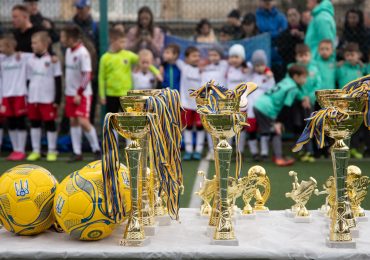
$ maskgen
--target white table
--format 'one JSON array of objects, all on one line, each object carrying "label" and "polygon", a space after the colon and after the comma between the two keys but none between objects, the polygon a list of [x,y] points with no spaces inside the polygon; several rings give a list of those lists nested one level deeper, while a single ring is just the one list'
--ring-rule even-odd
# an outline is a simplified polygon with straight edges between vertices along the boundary
[{"label": "white table", "polygon": [[[273,211],[267,216],[257,215],[257,219],[237,219],[235,228],[237,237],[239,241],[239,246],[218,246],[210,245],[210,238],[205,235],[207,219],[197,216],[198,209],[181,209],[180,213],[181,223],[174,222],[171,226],[158,227],[157,234],[151,238],[151,242],[147,247],[131,248],[118,246],[123,233],[123,227],[118,228],[113,235],[103,240],[95,242],[72,241],[68,235],[55,233],[51,231],[32,237],[22,237],[16,236],[2,229],[0,231],[0,258],[91,258],[176,258],[245,258],[249,257],[260,258],[274,258],[284,259],[288,258],[301,259],[305,258],[316,259],[370,259],[370,222],[359,223],[360,233],[360,238],[356,239],[357,249],[334,249],[326,247],[325,238],[328,231],[327,224],[318,212],[312,211],[313,223],[294,223],[292,219],[285,216],[284,211]],[[370,216],[370,211],[365,212]]]}]

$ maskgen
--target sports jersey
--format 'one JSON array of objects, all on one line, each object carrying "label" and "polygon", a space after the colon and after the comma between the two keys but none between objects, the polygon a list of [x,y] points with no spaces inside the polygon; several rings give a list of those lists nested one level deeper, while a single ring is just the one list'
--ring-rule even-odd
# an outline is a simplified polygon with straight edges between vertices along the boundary
[{"label": "sports jersey", "polygon": [[229,66],[227,70],[226,77],[226,87],[229,89],[233,89],[239,84],[246,81],[247,73],[244,72],[242,67],[236,68],[232,66]]},{"label": "sports jersey", "polygon": [[288,76],[281,81],[268,91],[257,99],[255,103],[254,108],[269,118],[276,119],[284,106],[291,106],[297,98],[298,100],[300,96],[300,89],[294,80]]},{"label": "sports jersey", "polygon": [[56,93],[55,90],[55,77],[62,75],[60,63],[58,62],[53,63],[50,55],[46,53],[43,56],[39,57],[35,55],[29,58],[27,65],[27,75],[29,80],[28,99],[28,103],[41,103],[46,104],[54,102]]},{"label": "sports jersey", "polygon": [[[80,44],[74,48],[69,48],[66,50],[65,61],[65,66],[66,70],[65,75],[65,94],[68,96],[75,96],[78,92],[81,87],[83,87],[85,79],[84,78],[84,73],[91,73],[92,70],[91,59],[90,55],[86,47]],[[85,88],[83,91],[83,95],[87,96],[92,95],[91,83],[89,78]]]},{"label": "sports jersey", "polygon": [[133,83],[134,89],[151,89],[155,88],[155,85],[156,81],[154,75],[150,72],[149,71],[145,73],[141,71],[137,71],[132,73]]},{"label": "sports jersey", "polygon": [[[133,87],[131,72],[132,74],[132,66],[138,63],[139,60],[138,55],[130,51],[122,50],[116,53],[110,52],[106,52],[102,57],[100,61],[99,70],[99,94],[101,98],[105,98],[105,96],[113,96],[118,97],[127,95],[127,91],[131,90]],[[159,71],[156,67],[152,65],[149,69],[154,75],[158,75]]]},{"label": "sports jersey", "polygon": [[0,68],[0,77],[2,89],[2,96],[3,98],[7,97],[24,96],[27,94],[27,75],[26,71],[27,65],[27,60],[34,54],[26,53],[18,53],[9,56],[5,56],[1,59]]},{"label": "sports jersey", "polygon": [[194,98],[189,96],[189,90],[192,89],[198,89],[201,85],[201,77],[199,68],[188,64],[181,60],[177,60],[176,64],[179,68],[181,72],[180,89],[181,105],[182,103],[183,108],[191,110],[196,110],[196,103]]},{"label": "sports jersey", "polygon": [[202,82],[201,84],[203,85],[211,80],[215,80],[215,83],[221,85],[221,86],[225,86],[226,82],[226,73],[228,68],[228,64],[226,60],[221,60],[219,63],[215,64],[208,64],[204,69],[201,74]]}]

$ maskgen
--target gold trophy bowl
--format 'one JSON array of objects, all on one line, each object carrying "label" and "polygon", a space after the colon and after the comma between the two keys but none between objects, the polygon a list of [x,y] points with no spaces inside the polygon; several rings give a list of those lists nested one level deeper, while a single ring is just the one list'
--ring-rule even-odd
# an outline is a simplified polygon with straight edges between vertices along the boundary
[{"label": "gold trophy bowl", "polygon": [[121,113],[117,113],[114,123],[116,131],[123,137],[127,139],[131,139],[133,140],[138,139],[142,139],[149,131],[149,120],[147,116],[148,113],[142,112],[125,112]]},{"label": "gold trophy bowl", "polygon": [[147,104],[147,100],[150,98],[147,96],[122,96],[124,97],[120,97],[120,104],[124,112],[148,112]]},{"label": "gold trophy bowl", "polygon": [[338,97],[343,96],[346,94],[343,90],[339,89],[332,89],[328,90],[319,90],[315,92],[315,94],[318,104],[322,107],[328,107],[331,105],[327,102],[329,102],[326,97],[329,96],[334,96]]},{"label": "gold trophy bowl", "polygon": [[[242,126],[237,125],[236,127],[235,124],[235,115],[231,114],[202,114],[201,116],[201,120],[204,127],[211,135],[219,139],[227,139],[231,138],[236,134],[234,130],[241,130]],[[240,113],[239,112],[239,116],[242,118],[238,120],[240,120],[244,122],[246,119],[244,115]]]}]

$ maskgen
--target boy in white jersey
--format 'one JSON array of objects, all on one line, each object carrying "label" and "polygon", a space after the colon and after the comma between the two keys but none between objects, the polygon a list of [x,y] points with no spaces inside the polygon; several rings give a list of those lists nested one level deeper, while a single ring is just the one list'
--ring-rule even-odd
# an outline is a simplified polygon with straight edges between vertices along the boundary
[{"label": "boy in white jersey", "polygon": [[29,82],[28,95],[28,115],[31,126],[30,134],[31,133],[32,152],[27,158],[28,161],[35,161],[41,158],[40,147],[42,131],[41,127],[43,122],[47,135],[48,151],[46,161],[57,161],[57,130],[56,126],[57,108],[61,100],[61,90],[62,86],[61,77],[62,73],[60,63],[53,61],[51,56],[48,52],[48,50],[51,40],[47,33],[48,32],[39,32],[32,35],[32,47],[34,54],[28,61],[27,72]]},{"label": "boy in white jersey", "polygon": [[65,110],[65,114],[70,120],[70,128],[73,150],[73,154],[69,162],[81,161],[82,159],[81,141],[82,137],[82,130],[83,130],[97,159],[100,159],[100,146],[95,128],[90,122],[89,117],[92,97],[91,78],[91,73],[92,69],[91,64],[91,58],[88,51],[81,41],[81,31],[76,25],[69,25],[64,28],[61,33],[61,43],[67,47],[65,58],[65,65],[66,69],[65,76],[65,93],[66,97]]},{"label": "boy in white jersey", "polygon": [[229,90],[234,88],[239,84],[246,81],[247,74],[248,70],[247,63],[246,64],[245,50],[243,46],[239,44],[235,44],[230,47],[229,51],[228,62],[229,66],[227,71],[226,74],[226,86]]},{"label": "boy in white jersey", "polygon": [[134,89],[152,89],[156,88],[156,77],[149,69],[153,64],[154,58],[153,54],[150,50],[146,49],[141,49],[138,54],[139,58],[139,62],[132,74],[133,83]]},{"label": "boy in white jersey", "polygon": [[[181,103],[185,111],[182,114],[182,121],[186,128],[184,132],[185,152],[183,159],[186,160],[192,160],[190,159],[200,160],[204,144],[205,134],[199,114],[196,111],[197,107],[194,98],[190,97],[189,92],[190,89],[198,89],[201,85],[201,77],[199,68],[200,58],[200,52],[196,47],[190,46],[185,51],[185,62],[181,60],[177,60],[176,64],[181,72],[180,89]],[[196,145],[195,152],[193,152],[193,129],[194,125],[196,129]]]},{"label": "boy in white jersey", "polygon": [[27,83],[26,75],[27,59],[32,55],[25,53],[16,53],[15,49],[16,47],[16,42],[12,35],[6,35],[0,41],[0,52],[5,55],[1,61],[0,66],[0,76],[2,88],[2,98],[0,111],[4,117],[6,117],[8,123],[9,133],[13,149],[13,152],[5,159],[13,161],[19,161],[24,160],[26,156],[25,151],[26,139],[27,135],[26,126],[27,103],[26,105]]}]

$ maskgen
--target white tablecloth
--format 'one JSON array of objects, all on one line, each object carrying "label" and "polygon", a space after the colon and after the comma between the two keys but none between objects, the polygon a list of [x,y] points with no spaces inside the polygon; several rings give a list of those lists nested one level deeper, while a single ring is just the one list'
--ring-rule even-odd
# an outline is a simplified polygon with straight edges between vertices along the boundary
[{"label": "white tablecloth", "polygon": [[[235,227],[237,237],[239,241],[239,246],[220,246],[210,245],[210,238],[205,235],[207,220],[196,215],[198,209],[180,209],[181,223],[173,222],[171,226],[158,227],[156,236],[152,237],[149,245],[145,247],[131,248],[118,246],[123,233],[123,227],[118,228],[113,235],[101,241],[93,242],[72,241],[68,235],[55,233],[51,231],[32,237],[22,237],[16,236],[2,229],[0,231],[0,258],[116,258],[170,258],[174,259],[187,258],[265,258],[284,259],[288,258],[301,259],[370,259],[370,222],[359,223],[360,233],[360,238],[356,239],[357,243],[357,249],[335,249],[326,247],[325,238],[328,231],[327,223],[318,212],[312,212],[313,223],[294,223],[292,219],[285,216],[284,211],[272,211],[266,216],[257,215],[257,219],[237,219]],[[370,211],[366,212],[370,217]]]}]

